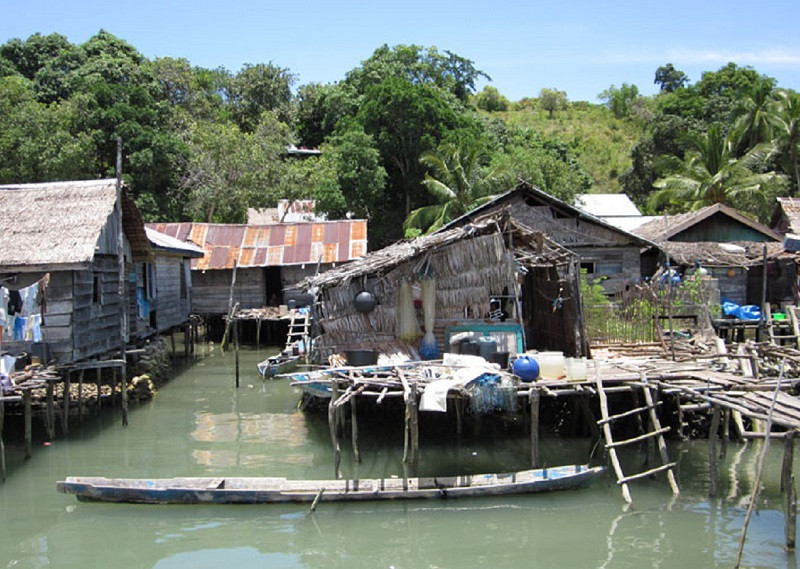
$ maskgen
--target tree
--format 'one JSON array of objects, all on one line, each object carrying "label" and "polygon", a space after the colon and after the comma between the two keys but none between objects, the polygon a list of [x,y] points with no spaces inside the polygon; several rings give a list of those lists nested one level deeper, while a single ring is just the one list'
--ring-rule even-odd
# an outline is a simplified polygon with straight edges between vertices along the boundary
[{"label": "tree", "polygon": [[679,89],[685,87],[688,82],[688,78],[684,72],[675,68],[672,63],[668,63],[658,68],[655,73],[654,84],[660,85],[661,92],[670,93],[674,92]]},{"label": "tree", "polygon": [[466,125],[466,119],[456,112],[439,89],[425,84],[414,84],[404,79],[391,77],[367,89],[357,119],[363,127],[365,133],[372,136],[380,153],[382,164],[388,174],[388,187],[383,200],[382,209],[386,217],[377,214],[374,219],[377,224],[386,224],[384,233],[388,243],[400,237],[401,224],[397,222],[398,212],[404,217],[420,202],[427,198],[421,193],[424,170],[418,158],[424,152],[435,148],[447,132]]},{"label": "tree", "polygon": [[360,66],[347,73],[345,82],[353,87],[357,93],[364,94],[370,86],[378,85],[389,77],[404,79],[414,84],[424,84],[437,87],[450,93],[463,102],[474,92],[476,81],[482,77],[489,80],[490,76],[475,68],[472,61],[448,51],[441,53],[434,47],[424,48],[418,45],[398,45],[391,48],[385,44],[380,47]]},{"label": "tree", "polygon": [[740,115],[734,126],[734,135],[738,141],[737,152],[741,154],[761,143],[771,141],[774,128],[778,126],[778,102],[774,90],[774,80],[764,77],[759,77],[755,82],[745,89],[743,95],[739,101]]},{"label": "tree", "polygon": [[598,98],[605,101],[606,106],[610,108],[615,117],[620,118],[624,118],[630,115],[633,101],[639,97],[639,91],[637,86],[624,83],[618,89],[613,85],[599,94]]},{"label": "tree", "polygon": [[540,102],[543,109],[548,111],[549,116],[552,120],[555,111],[566,109],[568,101],[566,92],[547,88],[541,88],[539,95]]},{"label": "tree", "polygon": [[297,78],[287,69],[269,63],[253,65],[247,64],[231,79],[229,95],[234,117],[241,129],[247,132],[254,132],[262,114],[266,111],[272,111],[281,122],[288,124],[291,120],[291,103],[292,99],[291,88]]},{"label": "tree", "polygon": [[778,118],[778,125],[776,130],[778,151],[784,172],[791,177],[794,188],[793,195],[797,195],[800,190],[800,94],[788,91],[778,91],[778,97],[780,102]]},{"label": "tree", "polygon": [[491,196],[486,195],[485,191],[488,183],[500,179],[508,179],[507,172],[504,168],[495,167],[487,170],[481,166],[481,157],[478,145],[473,141],[465,141],[459,144],[453,143],[445,143],[436,151],[424,152],[420,157],[420,162],[428,168],[423,184],[436,199],[436,204],[418,208],[411,212],[404,222],[404,227],[407,236],[413,236],[419,232],[433,232],[451,220],[490,200]]},{"label": "tree", "polygon": [[264,113],[254,133],[243,132],[233,123],[200,122],[196,124],[189,141],[191,152],[179,190],[187,204],[187,212],[193,219],[210,222],[239,223],[244,222],[248,206],[275,204],[280,196],[285,150],[290,140],[289,129],[271,113]]},{"label": "tree", "polygon": [[509,101],[494,87],[486,85],[483,90],[476,95],[475,99],[475,103],[478,108],[489,112],[508,111]]},{"label": "tree", "polygon": [[720,203],[736,206],[737,202],[746,201],[752,203],[762,202],[764,198],[764,189],[778,177],[774,172],[754,173],[752,167],[763,162],[763,149],[755,149],[739,160],[733,157],[733,142],[730,137],[724,136],[718,126],[712,124],[705,135],[696,134],[686,136],[690,148],[684,161],[676,165],[677,172],[656,181],[653,186],[659,190],[650,198],[651,205],[656,212],[664,206],[683,209],[698,209],[705,206]]},{"label": "tree", "polygon": [[[342,218],[349,214],[360,218],[375,219],[375,213],[380,210],[387,174],[381,163],[381,157],[371,136],[367,135],[357,123],[350,121],[339,129],[322,147],[322,162],[334,175],[333,183],[317,184],[315,191],[318,211],[324,212],[335,218]],[[371,231],[370,240],[375,240]]]},{"label": "tree", "polygon": [[354,117],[358,111],[359,97],[352,86],[346,83],[331,84],[325,85],[313,83],[299,87],[296,99],[296,118],[297,132],[300,144],[309,147],[319,147],[327,137],[333,134],[339,120],[345,117]]}]

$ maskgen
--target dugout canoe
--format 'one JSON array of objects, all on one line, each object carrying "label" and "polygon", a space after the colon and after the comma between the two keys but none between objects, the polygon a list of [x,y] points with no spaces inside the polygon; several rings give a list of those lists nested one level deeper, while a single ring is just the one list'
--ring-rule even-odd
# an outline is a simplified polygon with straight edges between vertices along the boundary
[{"label": "dugout canoe", "polygon": [[57,483],[57,491],[73,495],[82,501],[158,504],[257,504],[266,503],[358,501],[383,500],[436,499],[524,494],[577,488],[589,484],[603,473],[604,468],[584,465],[568,465],[550,468],[529,470],[508,473],[434,477],[346,480],[291,480],[273,477],[245,478],[237,477],[203,478],[131,479],[96,477],[69,477]]}]

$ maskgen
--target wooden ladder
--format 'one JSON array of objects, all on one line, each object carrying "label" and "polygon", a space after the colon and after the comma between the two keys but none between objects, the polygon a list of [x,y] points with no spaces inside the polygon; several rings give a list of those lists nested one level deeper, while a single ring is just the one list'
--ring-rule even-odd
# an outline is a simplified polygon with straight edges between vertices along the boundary
[{"label": "wooden ladder", "polygon": [[[663,434],[670,431],[670,427],[662,427],[656,413],[657,405],[654,401],[644,372],[640,372],[641,385],[644,396],[645,405],[614,415],[609,415],[607,397],[599,372],[596,367],[596,382],[600,403],[602,418],[597,422],[602,428],[608,453],[625,501],[630,504],[633,502],[628,485],[629,482],[656,474],[660,472],[666,472],[669,484],[674,495],[679,495],[679,490],[673,470],[676,463],[670,462]],[[653,438],[657,440],[662,465],[639,473],[627,475],[623,472],[617,453],[617,449],[623,446],[639,443]],[[645,413],[648,413],[652,430],[641,435],[627,439],[615,441],[613,438],[612,427],[613,422],[623,418]]]},{"label": "wooden ladder", "polygon": [[305,341],[309,336],[309,312],[301,313],[293,310],[290,314],[290,320],[287,334],[286,347],[287,350],[291,348],[300,341]]}]

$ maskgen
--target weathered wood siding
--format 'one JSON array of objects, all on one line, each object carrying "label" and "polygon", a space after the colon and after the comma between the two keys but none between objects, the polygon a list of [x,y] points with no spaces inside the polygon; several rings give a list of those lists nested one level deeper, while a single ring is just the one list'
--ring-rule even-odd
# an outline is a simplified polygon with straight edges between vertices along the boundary
[{"label": "weathered wood siding", "polygon": [[163,332],[174,326],[180,325],[188,321],[191,308],[191,276],[187,274],[188,261],[177,257],[158,256],[155,264],[156,278],[156,296],[150,308],[156,311],[157,332]]},{"label": "weathered wood siding", "polygon": [[602,284],[606,292],[610,294],[622,291],[628,285],[642,277],[640,248],[632,246],[606,247],[596,248],[576,247],[571,249],[579,256],[582,267],[589,267],[586,274],[588,278],[602,278]]},{"label": "weathered wood siding", "polygon": [[[119,347],[123,332],[120,326],[119,276],[117,258],[112,256],[97,255],[89,270],[73,272],[73,319],[72,323],[73,343],[73,359],[78,360],[103,354]],[[95,278],[97,278],[98,290],[97,299],[94,294]]]},{"label": "weathered wood siding", "polygon": [[72,333],[73,321],[74,271],[60,271],[58,272],[51,272],[46,292],[46,312],[43,316],[42,334],[44,340],[49,346],[51,356],[55,358],[61,363],[72,361],[73,355],[73,340]]},{"label": "weathered wood siding", "polygon": [[[192,271],[192,311],[199,314],[227,314],[232,276],[232,269],[220,270]],[[239,303],[239,308],[256,308],[265,306],[267,302],[263,268],[253,268],[237,269],[233,301]]]}]

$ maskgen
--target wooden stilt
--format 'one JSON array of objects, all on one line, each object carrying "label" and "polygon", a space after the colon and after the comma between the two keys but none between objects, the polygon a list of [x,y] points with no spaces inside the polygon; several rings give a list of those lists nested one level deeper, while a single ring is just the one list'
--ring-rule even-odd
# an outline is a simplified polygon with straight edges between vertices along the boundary
[{"label": "wooden stilt", "polygon": [[[95,414],[99,415],[100,410],[101,406],[101,400],[102,372],[101,368],[97,368],[96,370],[95,380],[97,392],[97,397],[95,410]],[[112,396],[113,398],[113,391]]]},{"label": "wooden stilt", "polygon": [[419,430],[418,411],[417,388],[416,382],[412,382],[411,385],[410,412],[411,410],[410,421],[411,451],[412,452],[411,469],[412,476],[418,476],[419,452]]},{"label": "wooden stilt", "polygon": [[462,436],[463,430],[463,405],[464,405],[462,396],[459,393],[453,401],[456,413],[456,433],[459,438]]},{"label": "wooden stilt", "polygon": [[786,495],[787,504],[786,513],[786,547],[789,549],[795,549],[796,543],[797,502],[794,476],[791,474]]},{"label": "wooden stilt", "polygon": [[531,467],[538,468],[540,464],[539,445],[539,417],[540,395],[540,390],[536,388],[532,388],[529,392],[530,421],[531,437]]},{"label": "wooden stilt", "polygon": [[0,482],[4,482],[6,478],[6,467],[5,448],[3,438],[4,415],[5,413],[5,402],[0,400]]},{"label": "wooden stilt", "polygon": [[794,443],[795,431],[788,431],[784,440],[784,454],[782,466],[780,487],[781,491],[786,491],[789,487],[792,473],[794,450]]},{"label": "wooden stilt", "polygon": [[190,324],[184,324],[184,359],[188,361],[190,354],[190,343],[191,345],[190,336]]},{"label": "wooden stilt", "polygon": [[679,395],[675,397],[677,412],[677,425],[676,434],[680,440],[686,440],[686,436],[685,429],[686,425],[683,406],[681,404],[680,397]]},{"label": "wooden stilt", "polygon": [[357,409],[357,396],[355,395],[350,399],[351,421],[351,433],[354,458],[356,464],[361,462],[359,446],[358,445],[358,432]]},{"label": "wooden stilt", "polygon": [[54,440],[55,436],[55,421],[54,398],[54,385],[53,380],[47,380],[46,397],[46,426],[49,440]]},{"label": "wooden stilt", "polygon": [[337,416],[337,409],[336,402],[339,397],[338,384],[335,380],[331,385],[332,393],[328,408],[328,424],[334,452],[334,461],[335,479],[341,479],[341,453],[338,435]]},{"label": "wooden stilt", "polygon": [[730,437],[730,421],[731,413],[730,409],[726,408],[723,412],[723,424],[722,441],[720,454],[720,458],[723,459],[727,456],[727,449]]},{"label": "wooden stilt", "polygon": [[709,492],[709,496],[713,497],[717,496],[719,483],[718,476],[718,456],[716,448],[720,418],[720,409],[717,405],[713,406],[711,425],[709,432],[709,463],[710,469]]},{"label": "wooden stilt", "polygon": [[[122,426],[128,426],[128,390],[126,372],[126,367],[123,363],[119,370],[120,377],[121,395],[122,417]],[[114,374],[116,375],[118,369],[114,368]]]},{"label": "wooden stilt", "polygon": [[62,424],[62,432],[65,437],[68,433],[68,420],[70,408],[71,388],[71,371],[65,371],[63,377],[63,403],[61,420]]},{"label": "wooden stilt", "polygon": [[240,385],[240,379],[239,358],[240,354],[239,335],[239,321],[238,319],[233,322],[233,331],[235,350],[235,385],[238,389]]},{"label": "wooden stilt", "polygon": [[259,348],[261,344],[260,338],[261,336],[261,332],[262,324],[263,320],[261,318],[257,318],[256,325],[256,347]]},{"label": "wooden stilt", "polygon": [[26,460],[32,458],[32,413],[31,394],[30,389],[23,389],[23,400],[24,440],[25,452],[24,456]]},{"label": "wooden stilt", "polygon": [[172,359],[174,360],[176,356],[176,352],[175,331],[174,326],[170,328],[170,339],[171,345]]},{"label": "wooden stilt", "polygon": [[85,370],[81,369],[79,374],[78,383],[78,405],[79,423],[82,423],[84,410],[84,403],[83,390],[84,376]]}]

